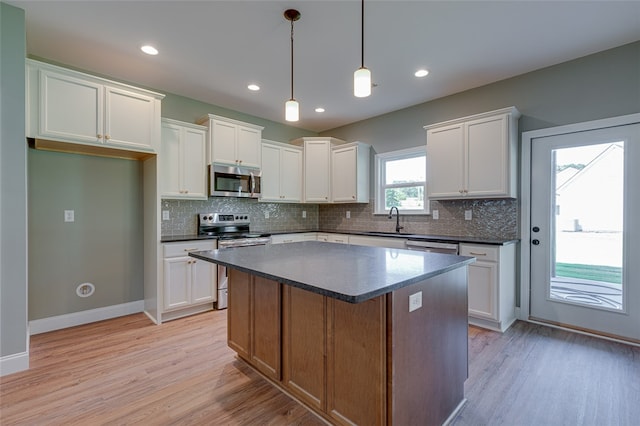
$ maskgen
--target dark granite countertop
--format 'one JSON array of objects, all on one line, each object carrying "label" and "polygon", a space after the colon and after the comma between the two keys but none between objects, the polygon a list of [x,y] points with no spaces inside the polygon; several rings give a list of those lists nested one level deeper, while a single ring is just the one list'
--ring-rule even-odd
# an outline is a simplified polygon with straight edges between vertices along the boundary
[{"label": "dark granite countertop", "polygon": [[284,234],[305,233],[312,232],[368,236],[379,237],[400,238],[414,240],[459,243],[469,243],[495,245],[505,245],[517,243],[520,239],[511,239],[488,237],[460,236],[433,235],[423,234],[400,233],[388,232],[366,231],[326,230],[296,230],[292,231],[287,231],[271,232],[272,235]]},{"label": "dark granite countertop", "polygon": [[311,241],[297,243],[246,247],[188,253],[190,256],[236,269],[351,303],[359,303],[381,295],[474,262],[476,258],[398,249],[348,245]]},{"label": "dark granite countertop", "polygon": [[[413,240],[458,243],[484,244],[493,245],[505,245],[517,243],[520,239],[507,239],[487,237],[461,236],[429,235],[419,234],[384,232],[351,231],[323,230],[294,230],[292,231],[277,231],[273,232],[267,231],[259,231],[275,235],[316,232],[321,233],[326,233],[367,236],[391,238],[400,238]],[[206,236],[201,236],[193,234],[184,235],[162,236],[161,243],[195,240],[206,239],[215,239],[218,237]]]},{"label": "dark granite countertop", "polygon": [[184,234],[186,235],[181,235],[161,236],[161,243],[180,242],[184,241],[203,240],[218,239],[218,236],[199,235],[195,234]]}]

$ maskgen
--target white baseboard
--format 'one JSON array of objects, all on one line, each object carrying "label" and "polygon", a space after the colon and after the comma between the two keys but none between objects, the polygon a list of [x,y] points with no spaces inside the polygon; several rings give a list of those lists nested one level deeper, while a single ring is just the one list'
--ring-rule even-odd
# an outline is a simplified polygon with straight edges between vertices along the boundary
[{"label": "white baseboard", "polygon": [[144,308],[144,300],[131,302],[67,314],[35,320],[29,321],[30,335],[32,335],[85,324],[131,314],[143,312]]},{"label": "white baseboard", "polygon": [[10,355],[0,358],[0,377],[3,376],[29,369],[29,354],[30,353],[26,352],[19,353]]}]

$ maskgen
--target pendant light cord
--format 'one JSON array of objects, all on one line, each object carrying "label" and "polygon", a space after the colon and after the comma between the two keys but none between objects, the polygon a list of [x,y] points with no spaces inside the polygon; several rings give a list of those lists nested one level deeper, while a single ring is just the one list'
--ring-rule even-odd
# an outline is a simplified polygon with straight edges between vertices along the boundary
[{"label": "pendant light cord", "polygon": [[364,68],[364,0],[362,0],[361,3],[361,68]]},{"label": "pendant light cord", "polygon": [[294,99],[294,58],[293,48],[294,26],[294,22],[292,18],[291,23],[291,99]]}]

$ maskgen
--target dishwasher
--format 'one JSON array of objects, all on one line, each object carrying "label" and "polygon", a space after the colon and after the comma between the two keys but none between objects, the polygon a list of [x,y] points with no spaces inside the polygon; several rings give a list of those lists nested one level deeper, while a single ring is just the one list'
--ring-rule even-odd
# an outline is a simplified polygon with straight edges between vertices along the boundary
[{"label": "dishwasher", "polygon": [[412,250],[428,252],[449,254],[456,255],[458,254],[458,243],[449,243],[432,241],[418,240],[412,240],[410,239],[406,241],[406,249]]}]

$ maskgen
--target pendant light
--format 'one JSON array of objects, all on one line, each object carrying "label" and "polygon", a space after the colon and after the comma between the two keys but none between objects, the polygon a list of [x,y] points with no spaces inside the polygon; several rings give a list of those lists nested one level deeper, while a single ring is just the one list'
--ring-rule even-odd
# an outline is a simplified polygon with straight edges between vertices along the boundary
[{"label": "pendant light", "polygon": [[364,66],[364,0],[361,0],[361,67],[354,72],[354,95],[357,97],[368,97],[371,93],[371,71]]},{"label": "pendant light", "polygon": [[291,22],[291,33],[290,37],[291,41],[291,97],[285,104],[285,121],[295,122],[299,120],[299,104],[294,98],[293,87],[294,89],[294,60],[293,45],[294,25],[294,21],[300,20],[300,12],[294,9],[289,9],[284,12],[284,18]]}]

